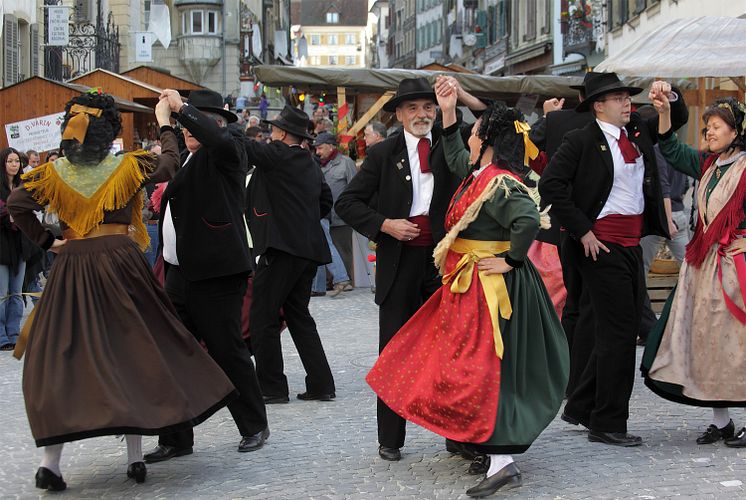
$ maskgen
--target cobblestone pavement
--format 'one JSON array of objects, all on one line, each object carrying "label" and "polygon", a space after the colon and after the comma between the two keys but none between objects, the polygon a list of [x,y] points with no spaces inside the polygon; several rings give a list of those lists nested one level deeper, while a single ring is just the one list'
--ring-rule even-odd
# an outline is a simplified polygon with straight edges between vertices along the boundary
[{"label": "cobblestone pavement", "polygon": [[[73,498],[432,498],[466,498],[463,493],[480,479],[465,474],[468,462],[445,451],[443,438],[410,424],[402,461],[395,463],[383,461],[376,454],[375,398],[363,379],[375,359],[377,340],[377,308],[369,291],[360,289],[336,298],[313,298],[312,307],[337,383],[337,400],[329,403],[292,401],[287,405],[268,406],[271,436],[265,449],[244,455],[236,452],[239,437],[227,410],[222,410],[196,430],[195,454],[149,466],[147,482],[141,486],[126,478],[126,452],[124,444],[113,437],[97,438],[65,445],[61,467],[69,489],[61,495]],[[623,498],[646,499],[677,498],[743,498],[746,494],[746,450],[730,449],[721,444],[698,447],[693,441],[709,422],[710,410],[678,406],[654,396],[638,379],[632,402],[630,431],[642,435],[646,443],[638,448],[624,449],[588,442],[584,432],[555,419],[527,453],[515,457],[524,477],[524,487],[495,495],[499,497],[569,499],[584,498]],[[41,453],[33,445],[25,414],[20,383],[22,365],[5,352],[0,354],[0,394],[2,427],[0,479],[0,498],[50,496],[34,488],[33,478]],[[285,363],[292,394],[305,391],[302,367],[289,336],[284,334]],[[746,425],[746,410],[736,409],[733,416],[737,426]],[[157,439],[146,436],[143,450],[151,449]]]}]

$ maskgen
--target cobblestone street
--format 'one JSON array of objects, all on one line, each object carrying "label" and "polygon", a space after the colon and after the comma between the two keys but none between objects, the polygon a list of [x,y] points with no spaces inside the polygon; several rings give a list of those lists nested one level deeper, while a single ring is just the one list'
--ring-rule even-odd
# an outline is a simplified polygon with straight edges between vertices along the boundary
[{"label": "cobblestone street", "polygon": [[[61,464],[68,489],[63,495],[72,498],[466,498],[463,492],[480,480],[464,473],[470,463],[445,451],[443,438],[410,424],[401,462],[381,461],[376,451],[375,397],[363,379],[375,359],[377,348],[377,308],[368,289],[359,289],[334,299],[326,297],[312,298],[312,308],[337,382],[337,400],[327,403],[298,401],[294,394],[305,391],[302,367],[288,334],[283,334],[286,368],[291,388],[291,404],[268,406],[271,436],[265,448],[255,453],[237,454],[239,436],[227,410],[222,410],[195,430],[195,454],[149,466],[146,484],[138,485],[126,478],[126,452],[124,443],[113,437],[91,439],[66,445]],[[628,498],[651,499],[674,498],[745,498],[746,450],[729,449],[723,445],[696,446],[695,437],[709,424],[710,410],[674,405],[652,394],[638,377],[631,405],[630,432],[643,436],[644,446],[626,449],[588,442],[584,431],[556,419],[525,454],[515,457],[524,479],[524,487],[500,494],[496,497],[569,499],[582,498]],[[49,495],[35,489],[33,479],[41,454],[35,447],[28,427],[21,391],[21,364],[4,351],[0,357],[0,395],[3,433],[0,443],[0,498],[26,498]],[[746,423],[746,411],[737,408],[732,415],[738,429]],[[155,437],[145,437],[143,447],[146,452],[157,442]]]}]

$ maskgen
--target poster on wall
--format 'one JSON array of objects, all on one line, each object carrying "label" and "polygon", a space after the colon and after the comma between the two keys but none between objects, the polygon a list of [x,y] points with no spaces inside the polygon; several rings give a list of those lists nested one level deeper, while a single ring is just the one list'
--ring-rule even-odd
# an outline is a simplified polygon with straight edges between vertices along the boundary
[{"label": "poster on wall", "polygon": [[60,112],[27,120],[11,123],[5,125],[5,132],[9,146],[23,152],[30,150],[41,152],[58,149],[61,141],[61,125],[64,119],[64,110]]},{"label": "poster on wall", "polygon": [[69,7],[65,6],[47,6],[48,16],[48,37],[47,44],[50,46],[66,46],[69,42]]}]

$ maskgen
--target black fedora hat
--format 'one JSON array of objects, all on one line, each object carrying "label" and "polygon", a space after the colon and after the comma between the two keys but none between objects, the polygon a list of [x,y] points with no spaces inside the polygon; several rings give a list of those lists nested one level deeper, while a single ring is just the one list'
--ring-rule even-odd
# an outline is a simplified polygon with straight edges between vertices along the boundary
[{"label": "black fedora hat", "polygon": [[237,121],[237,115],[228,110],[223,109],[223,99],[219,93],[211,90],[194,90],[190,92],[188,101],[189,105],[193,106],[202,111],[207,112],[214,113],[224,117],[230,123]]},{"label": "black fedora hat", "polygon": [[586,72],[584,75],[583,83],[579,85],[570,85],[569,88],[573,89],[578,91],[585,92],[585,86],[587,82],[592,76],[597,75],[600,73],[592,72]]},{"label": "black fedora hat", "polygon": [[405,101],[420,99],[430,99],[435,102],[437,102],[435,93],[431,84],[424,78],[409,78],[401,80],[399,84],[396,95],[383,106],[383,110],[389,112],[394,112],[399,104]]},{"label": "black fedora hat", "polygon": [[281,129],[295,136],[300,138],[312,140],[314,138],[308,132],[309,118],[307,114],[299,109],[286,104],[277,119],[273,120],[261,120],[265,123],[268,123]]},{"label": "black fedora hat", "polygon": [[585,82],[585,99],[574,109],[579,112],[584,112],[589,110],[594,102],[604,95],[610,93],[627,91],[631,96],[641,93],[644,89],[637,87],[628,86],[621,82],[616,73],[611,72],[609,73],[593,73]]}]

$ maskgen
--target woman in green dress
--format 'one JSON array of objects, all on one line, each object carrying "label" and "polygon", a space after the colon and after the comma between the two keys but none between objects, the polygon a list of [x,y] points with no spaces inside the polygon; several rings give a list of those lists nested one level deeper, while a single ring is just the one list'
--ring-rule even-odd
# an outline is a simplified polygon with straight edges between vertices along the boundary
[{"label": "woman in green dress", "polygon": [[700,180],[696,194],[698,214],[698,221],[694,237],[687,247],[685,260],[680,271],[678,283],[648,341],[642,364],[646,385],[663,398],[683,404],[713,408],[713,421],[697,440],[697,444],[708,444],[724,439],[727,446],[746,447],[746,427],[737,434],[727,408],[746,406],[746,385],[743,381],[746,370],[746,244],[746,216],[744,210],[746,199],[746,142],[744,135],[746,124],[746,105],[732,98],[718,99],[703,113],[704,135],[709,153],[704,154],[678,141],[671,129],[670,106],[667,99],[651,95],[660,115],[659,128],[661,153],[673,168]]},{"label": "woman in green dress", "polygon": [[381,399],[402,417],[490,457],[490,467],[481,483],[465,492],[471,497],[481,497],[522,485],[521,475],[511,455],[524,452],[555,417],[562,401],[568,375],[569,357],[565,336],[541,277],[526,256],[541,223],[537,203],[521,180],[533,144],[527,138],[528,129],[519,110],[493,104],[475,125],[466,151],[456,124],[456,92],[443,85],[435,85],[443,115],[445,156],[450,170],[464,179],[452,200],[445,220],[447,235],[435,248],[434,259],[443,276],[443,285],[401,329],[383,351],[366,379]]}]

